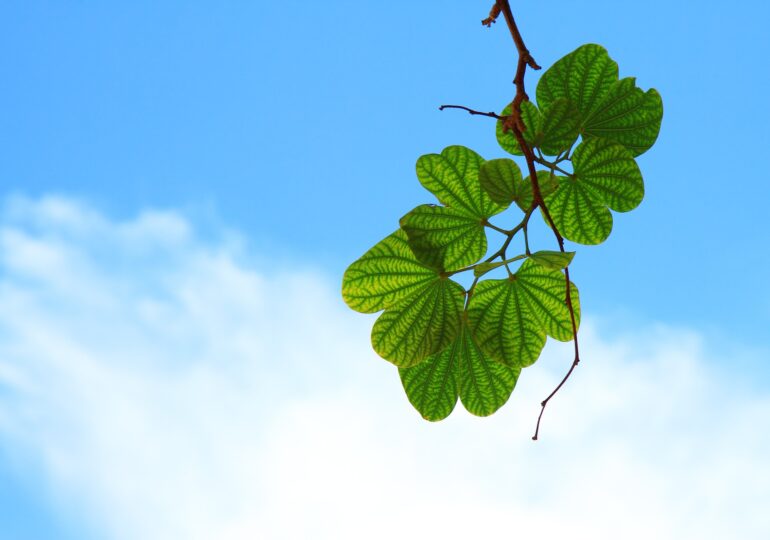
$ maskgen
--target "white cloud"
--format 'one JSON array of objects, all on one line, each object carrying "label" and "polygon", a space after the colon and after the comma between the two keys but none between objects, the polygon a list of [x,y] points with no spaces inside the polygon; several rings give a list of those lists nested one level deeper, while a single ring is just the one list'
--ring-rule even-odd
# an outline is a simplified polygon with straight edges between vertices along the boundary
[{"label": "white cloud", "polygon": [[352,539],[505,537],[595,539],[766,538],[770,536],[770,431],[770,397],[715,367],[698,333],[663,327],[631,329],[627,335],[607,339],[589,322],[582,328],[584,363],[546,413],[541,442],[529,440],[540,401],[570,362],[569,348],[550,345],[541,363],[525,371],[510,403],[491,419],[472,418],[459,409],[445,422],[429,425],[418,418],[404,398],[394,369],[370,351],[367,336],[372,319],[348,312],[339,299],[337,282],[305,268],[283,272],[256,267],[229,234],[220,241],[203,241],[187,219],[175,212],[146,212],[120,223],[71,200],[52,197],[39,200],[13,199],[5,206],[0,232],[0,440],[32,474],[48,479],[52,503],[79,515],[108,539]]}]

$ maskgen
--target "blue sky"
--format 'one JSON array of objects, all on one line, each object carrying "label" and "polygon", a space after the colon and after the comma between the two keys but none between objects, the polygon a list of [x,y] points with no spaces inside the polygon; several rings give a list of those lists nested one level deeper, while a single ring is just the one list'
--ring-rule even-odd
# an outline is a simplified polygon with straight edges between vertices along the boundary
[{"label": "blue sky", "polygon": [[[292,377],[279,366],[261,363],[268,349],[298,370],[309,350],[251,343],[247,324],[266,315],[234,294],[216,301],[211,320],[197,311],[208,282],[255,284],[254,302],[261,307],[272,286],[285,286],[297,309],[315,299],[305,316],[333,311],[328,334],[348,336],[344,346],[321,337],[305,341],[353,357],[368,353],[368,318],[349,316],[335,295],[343,269],[366,249],[395,228],[400,215],[431,198],[417,183],[413,168],[417,157],[455,143],[472,147],[487,158],[502,157],[490,120],[436,110],[442,103],[458,103],[485,110],[501,109],[513,95],[514,50],[502,24],[487,31],[479,23],[491,6],[478,2],[131,2],[39,2],[33,0],[0,6],[0,97],[5,105],[0,123],[3,246],[7,251],[0,269],[7,313],[0,324],[0,347],[7,361],[0,373],[0,531],[9,538],[120,538],[122,520],[150,514],[112,511],[109,503],[133,509],[141,487],[101,483],[70,461],[67,468],[50,456],[93,455],[96,461],[114,455],[109,420],[84,420],[85,405],[58,419],[50,413],[68,401],[68,391],[35,376],[52,367],[34,329],[59,329],[61,343],[114,372],[101,372],[107,386],[129,371],[140,395],[160,400],[153,389],[191,355],[205,373],[223,341],[246,344],[232,351],[235,364],[258,379],[267,371],[301,405],[307,388],[331,376],[312,366],[313,377]],[[616,217],[612,237],[599,247],[579,247],[573,270],[586,317],[596,326],[596,350],[625,351],[627,342],[650,348],[648,366],[637,352],[618,376],[655,375],[659,359],[697,358],[716,380],[732,380],[734,392],[721,389],[726,409],[745,407],[762,422],[770,384],[768,328],[770,324],[766,205],[770,195],[762,155],[769,142],[768,5],[759,1],[679,3],[655,0],[638,4],[591,0],[583,2],[530,2],[514,8],[526,42],[543,67],[584,43],[598,42],[642,88],[655,87],[662,93],[665,114],[658,144],[640,159],[647,194],[639,210]],[[163,335],[128,307],[173,313],[179,324]],[[390,387],[381,402],[402,404],[397,381],[377,379],[372,371],[349,380]],[[40,367],[20,377],[50,391],[49,400],[13,387],[11,373],[24,373],[25,364]],[[141,374],[119,353],[136,347],[137,355],[159,361]],[[571,443],[590,441],[594,426],[572,439],[552,410],[554,431]],[[304,420],[288,418],[285,440],[308,435]],[[169,379],[183,406],[198,388]],[[298,331],[290,313],[275,323],[274,335]],[[256,414],[256,432],[271,433],[276,420]],[[83,435],[65,446],[53,435],[67,428]],[[67,293],[87,286],[83,276],[92,276],[94,298]],[[243,413],[225,427],[246,430],[251,418]],[[618,442],[636,449],[649,443],[639,434]],[[95,338],[85,322],[104,321],[103,339]],[[233,475],[237,472],[215,469],[200,485]],[[378,452],[377,437],[359,441],[362,451]],[[585,400],[577,381],[563,400]],[[409,436],[428,445],[419,425],[409,425]],[[179,438],[200,436],[201,426],[192,422]],[[529,449],[517,455],[545,464],[547,459]],[[171,521],[155,530],[183,537]],[[458,420],[461,432],[477,434],[480,429]],[[24,428],[21,404],[37,428]],[[346,402],[324,401],[332,415]],[[588,388],[603,381],[598,375],[586,375]],[[200,339],[200,351],[178,336]],[[222,435],[222,440],[237,447],[239,437]],[[466,470],[468,481],[489,472]],[[760,522],[743,537],[759,537]],[[530,72],[526,83],[533,90],[538,76]],[[73,388],[91,379],[72,376]],[[453,432],[442,431],[442,442],[450,444]],[[615,430],[623,417],[605,419]],[[254,483],[273,486],[255,472]],[[757,439],[756,456],[768,444]],[[158,454],[173,457],[177,445]],[[177,288],[188,280],[200,288]],[[152,298],[152,310],[138,300]]]}]

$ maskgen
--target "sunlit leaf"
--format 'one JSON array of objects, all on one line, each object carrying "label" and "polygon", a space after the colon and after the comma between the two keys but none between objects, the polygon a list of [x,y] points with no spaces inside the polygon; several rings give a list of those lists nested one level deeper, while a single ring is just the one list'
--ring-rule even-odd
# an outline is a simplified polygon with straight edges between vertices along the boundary
[{"label": "sunlit leaf", "polygon": [[[515,275],[519,289],[528,301],[530,309],[538,318],[544,331],[550,336],[561,341],[570,341],[573,336],[571,319],[566,301],[566,281],[565,276],[561,271],[545,268],[531,260],[526,260]],[[580,324],[580,308],[578,288],[572,283],[570,289],[570,295],[575,313],[576,325]]]},{"label": "sunlit leaf", "polygon": [[519,166],[511,159],[503,158],[486,161],[480,168],[480,182],[482,187],[489,195],[492,200],[502,206],[509,206],[512,202],[521,200],[527,193],[527,187],[531,198],[531,186],[524,182]]},{"label": "sunlit leaf", "polygon": [[357,311],[365,313],[373,313],[388,308],[409,295],[423,289],[438,278],[438,272],[419,262],[408,245],[406,235],[403,231],[397,230],[377,244],[356,261],[349,266],[344,275],[342,286],[342,296],[348,306]]},{"label": "sunlit leaf", "polygon": [[601,137],[619,144],[628,149],[634,157],[650,148],[657,138],[660,129],[663,112],[662,101],[657,91],[653,88],[645,92],[636,87],[634,78],[618,79],[618,67],[602,46],[589,44],[580,47],[558,61],[542,75],[537,87],[537,103],[544,111],[561,99],[567,99],[578,113],[580,133],[585,137]]},{"label": "sunlit leaf", "polygon": [[421,156],[418,160],[416,166],[418,179],[425,188],[432,192],[443,205],[459,210],[480,218],[487,218],[502,211],[504,207],[493,202],[485,191],[481,189],[479,181],[479,170],[484,160],[477,154],[464,146],[451,146],[446,148],[439,154],[429,154]]},{"label": "sunlit leaf", "polygon": [[423,418],[430,421],[439,421],[450,415],[456,404],[458,397],[458,387],[456,375],[463,347],[463,333],[462,329],[460,336],[448,347],[441,352],[433,355],[424,361],[414,366],[405,368],[398,368],[403,387],[410,402]]},{"label": "sunlit leaf", "polygon": [[543,73],[537,85],[536,93],[538,105],[544,109],[560,99],[568,99],[580,114],[583,119],[590,118],[593,113],[600,108],[610,92],[613,85],[618,79],[618,66],[609,56],[605,48],[595,44],[588,44],[580,47],[559,60]]},{"label": "sunlit leaf", "polygon": [[546,205],[557,229],[565,238],[578,243],[590,245],[602,243],[608,237],[612,229],[613,221],[612,215],[606,205],[596,200],[592,191],[587,187],[574,178],[563,178],[560,183],[559,189],[553,194],[545,198]]},{"label": "sunlit leaf", "polygon": [[654,88],[644,92],[635,85],[635,78],[624,78],[612,86],[605,100],[583,122],[583,132],[585,136],[594,136],[604,138],[620,144],[630,151],[633,156],[641,155],[653,145],[659,134],[663,113],[662,99]]},{"label": "sunlit leaf", "polygon": [[443,351],[432,356],[416,366],[398,369],[402,383],[409,400],[425,419],[435,421],[445,418],[452,412],[459,396],[466,409],[473,414],[483,416],[491,415],[507,401],[516,383],[520,370],[503,365],[486,356],[476,344],[467,328],[463,325],[456,340]]},{"label": "sunlit leaf", "polygon": [[613,219],[607,207],[622,212],[635,208],[642,201],[644,194],[643,181],[638,167],[630,152],[620,145],[604,139],[590,138],[583,142],[576,148],[572,160],[575,175],[561,180],[559,189],[552,195],[544,199],[557,228],[564,237],[575,242],[586,244],[597,244],[603,242],[609,235],[612,229]]},{"label": "sunlit leaf", "polygon": [[569,100],[563,98],[556,100],[543,109],[540,131],[537,135],[535,144],[544,154],[554,156],[569,149],[577,139],[580,126],[580,116],[577,110]]},{"label": "sunlit leaf", "polygon": [[[560,182],[564,177],[554,175],[552,172],[543,170],[537,171],[538,184],[541,194],[544,198],[556,191]],[[533,195],[531,177],[527,176],[523,182],[522,194],[516,202],[521,209],[525,211],[531,207],[533,200]]]},{"label": "sunlit leaf", "polygon": [[553,270],[560,270],[568,266],[572,260],[576,252],[564,252],[543,250],[531,254],[529,258],[536,263],[545,268]]},{"label": "sunlit leaf", "polygon": [[487,251],[487,242],[482,219],[452,208],[422,204],[404,216],[399,223],[408,236],[409,244],[418,260],[429,266],[446,271],[456,270],[477,262]]},{"label": "sunlit leaf", "polygon": [[629,152],[623,147],[605,139],[593,138],[585,141],[578,146],[573,155],[572,160],[575,176],[580,183],[590,189],[594,199],[603,203],[613,210],[621,212],[625,212],[636,208],[644,198],[644,188],[642,176],[637,164]]},{"label": "sunlit leaf", "polygon": [[458,335],[465,296],[465,291],[460,285],[448,279],[437,279],[425,288],[405,298],[385,311],[377,320],[372,329],[372,344],[375,351],[385,359],[400,367],[406,367],[414,365],[451,344]]},{"label": "sunlit leaf", "polygon": [[517,382],[521,369],[517,367],[510,367],[495,361],[483,352],[475,342],[470,331],[466,329],[464,333],[463,348],[463,353],[460,358],[459,371],[457,378],[460,398],[466,410],[477,416],[487,416],[492,414],[505,404],[509,398]]},{"label": "sunlit leaf", "polygon": [[546,334],[539,319],[530,307],[528,299],[517,279],[513,277],[507,279],[479,281],[469,302],[468,313],[469,323],[476,341],[482,349],[494,359],[511,367],[527,367],[536,361],[546,341]]},{"label": "sunlit leaf", "polygon": [[487,262],[478,264],[474,269],[474,276],[479,277],[494,269],[504,265],[506,263],[502,261],[496,262]]}]

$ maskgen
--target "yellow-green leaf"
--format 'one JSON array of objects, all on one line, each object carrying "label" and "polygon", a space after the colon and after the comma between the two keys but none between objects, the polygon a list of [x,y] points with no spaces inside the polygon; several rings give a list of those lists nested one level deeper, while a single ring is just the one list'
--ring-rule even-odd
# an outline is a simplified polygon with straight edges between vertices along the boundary
[{"label": "yellow-green leaf", "polygon": [[520,372],[520,368],[512,368],[496,362],[483,353],[474,340],[464,323],[456,340],[443,351],[432,356],[416,366],[398,369],[408,400],[426,420],[437,421],[447,417],[453,410],[459,396],[466,409],[473,414],[480,416],[490,415],[500,408],[508,399],[515,385]]},{"label": "yellow-green leaf", "polygon": [[431,267],[447,271],[457,270],[476,262],[487,252],[487,242],[482,219],[452,208],[430,205],[420,205],[400,219],[401,228],[406,232],[410,246],[418,260]]},{"label": "yellow-green leaf", "polygon": [[433,193],[442,204],[455,209],[480,218],[487,218],[502,211],[505,208],[493,202],[485,191],[481,189],[479,181],[479,170],[484,160],[477,154],[464,146],[451,146],[446,148],[439,154],[429,154],[421,156],[418,160],[416,166],[418,179],[424,187]]},{"label": "yellow-green leaf", "polygon": [[397,230],[370,249],[364,255],[349,266],[344,275],[342,286],[342,296],[347,305],[358,312],[373,313],[388,308],[407,296],[419,291],[438,279],[438,272],[419,262],[408,245],[406,234],[401,230]]},{"label": "yellow-green leaf", "polygon": [[539,319],[529,306],[528,299],[515,277],[501,280],[487,280],[478,282],[469,303],[468,310],[468,321],[475,339],[483,351],[496,360],[512,367],[527,367],[536,361],[546,341],[546,334]]},{"label": "yellow-green leaf", "polygon": [[528,258],[545,268],[552,270],[560,270],[568,266],[571,262],[576,252],[566,252],[542,250],[531,254]]},{"label": "yellow-green leaf", "polygon": [[482,187],[489,195],[492,200],[498,204],[506,207],[515,201],[519,201],[529,193],[531,199],[531,186],[523,180],[521,170],[512,159],[503,158],[486,161],[480,168],[480,183]]},{"label": "yellow-green leaf", "polygon": [[372,329],[372,344],[375,351],[385,359],[400,367],[406,367],[414,365],[449,346],[458,335],[465,296],[465,291],[460,285],[448,279],[438,279],[425,288],[405,298],[385,311],[377,320]]}]

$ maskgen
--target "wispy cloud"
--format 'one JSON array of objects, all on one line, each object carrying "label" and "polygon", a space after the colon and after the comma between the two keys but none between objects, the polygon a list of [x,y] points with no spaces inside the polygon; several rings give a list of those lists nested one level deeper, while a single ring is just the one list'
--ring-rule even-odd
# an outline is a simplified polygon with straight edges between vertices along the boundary
[{"label": "wispy cloud", "polygon": [[145,212],[127,221],[112,220],[86,205],[64,198],[8,200],[0,229],[0,441],[50,482],[52,504],[62,504],[113,539],[305,539],[523,537],[552,538],[767,538],[770,533],[770,431],[770,393],[753,390],[714,366],[698,333],[660,326],[635,329],[625,336],[604,339],[590,320],[582,328],[586,361],[546,415],[542,442],[529,441],[538,404],[569,362],[569,350],[552,345],[538,365],[525,371],[510,403],[490,419],[474,419],[460,410],[440,424],[425,424],[404,399],[395,370],[371,353],[367,338],[370,319],[348,312],[338,299],[338,282],[315,272],[287,272],[253,263],[230,235],[204,242],[189,220],[176,212]]}]

